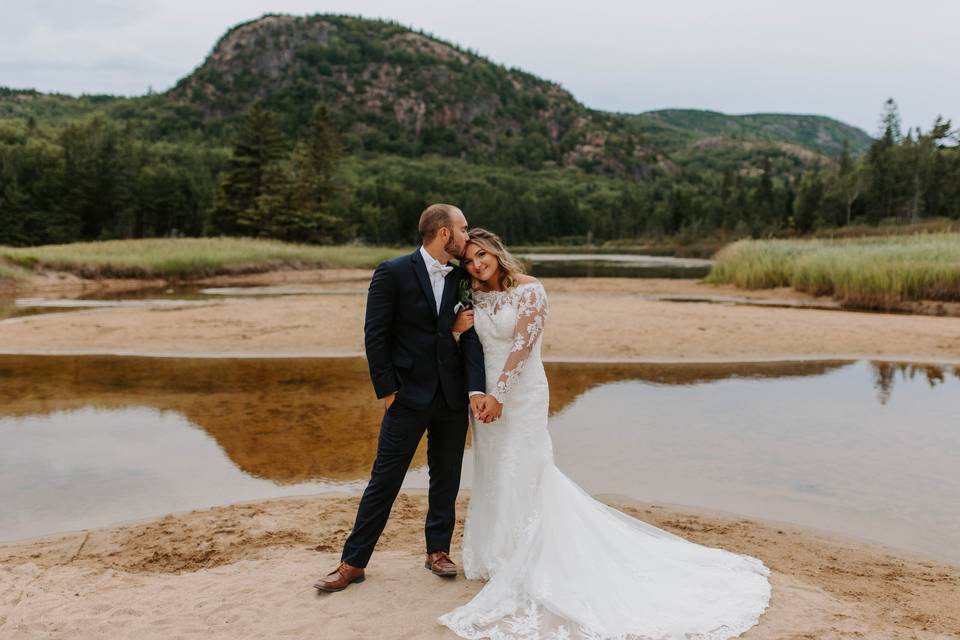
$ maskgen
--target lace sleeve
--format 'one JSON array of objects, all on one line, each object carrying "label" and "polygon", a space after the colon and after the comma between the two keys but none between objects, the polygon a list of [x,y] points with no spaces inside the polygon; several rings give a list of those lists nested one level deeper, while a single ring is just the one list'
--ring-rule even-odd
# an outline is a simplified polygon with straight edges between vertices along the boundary
[{"label": "lace sleeve", "polygon": [[545,290],[538,281],[522,287],[519,300],[517,320],[514,331],[513,346],[492,394],[502,404],[506,395],[513,386],[532,350],[543,331],[548,309]]}]

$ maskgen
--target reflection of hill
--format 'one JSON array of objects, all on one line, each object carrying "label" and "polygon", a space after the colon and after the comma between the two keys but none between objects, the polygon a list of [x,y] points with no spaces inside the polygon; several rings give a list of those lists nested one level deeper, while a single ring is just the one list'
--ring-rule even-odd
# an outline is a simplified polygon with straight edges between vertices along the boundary
[{"label": "reflection of hill", "polygon": [[656,384],[675,385],[690,385],[737,377],[744,378],[772,378],[814,376],[821,375],[850,363],[847,361],[820,361],[812,362],[726,363],[621,364],[597,363],[547,363],[545,367],[549,380],[551,396],[550,413],[557,413],[589,389],[607,383],[628,380],[640,380]]},{"label": "reflection of hill", "polygon": [[[287,484],[310,479],[353,480],[365,476],[375,453],[381,408],[370,388],[365,361],[358,359],[187,359],[98,357],[0,357],[0,415],[40,414],[91,405],[104,408],[138,405],[179,412],[211,435],[235,464],[249,474]],[[414,464],[426,463],[422,450]]]},{"label": "reflection of hill", "polygon": [[[342,481],[365,478],[375,453],[382,405],[374,399],[364,359],[192,359],[91,356],[78,357],[2,356],[0,360],[0,417],[43,414],[89,406],[112,408],[135,405],[180,412],[212,436],[236,465],[252,475],[285,484],[318,479]],[[551,389],[551,413],[556,413],[593,386],[623,380],[642,380],[663,384],[690,384],[738,376],[767,377],[820,375],[845,363],[707,364],[547,364]],[[415,456],[414,465],[426,464],[424,447]]]}]

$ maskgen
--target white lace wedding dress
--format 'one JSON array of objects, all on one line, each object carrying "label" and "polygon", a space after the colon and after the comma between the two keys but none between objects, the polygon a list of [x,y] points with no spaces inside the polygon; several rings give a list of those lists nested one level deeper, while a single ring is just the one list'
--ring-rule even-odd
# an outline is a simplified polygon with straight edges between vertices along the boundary
[{"label": "white lace wedding dress", "polygon": [[735,637],[757,623],[770,598],[768,569],[757,559],[693,543],[617,511],[590,497],[554,465],[551,439],[548,432],[548,387],[541,359],[540,340],[547,314],[546,294],[540,282],[531,282],[503,292],[474,292],[475,327],[483,346],[489,391],[504,403],[502,417],[493,423],[473,423],[474,476],[463,544],[463,564],[467,578],[489,580],[470,602],[440,617],[439,621],[464,638],[523,639],[717,640]]}]

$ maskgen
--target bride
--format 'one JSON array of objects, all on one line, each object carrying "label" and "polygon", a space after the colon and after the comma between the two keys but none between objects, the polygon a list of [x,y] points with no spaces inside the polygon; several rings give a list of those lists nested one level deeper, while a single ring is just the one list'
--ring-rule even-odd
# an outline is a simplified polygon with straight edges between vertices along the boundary
[{"label": "bride", "polygon": [[554,465],[551,439],[548,432],[548,385],[541,359],[541,338],[548,315],[547,295],[541,282],[527,275],[496,235],[480,228],[470,231],[463,262],[473,281],[473,324],[483,346],[487,380],[486,412],[498,418],[489,422],[473,420],[474,475],[463,543],[464,570],[467,578],[488,580],[473,600],[438,619],[463,638],[522,639],[718,640],[734,637],[756,624],[770,598],[769,571],[758,559],[696,544],[624,514],[590,497]]}]

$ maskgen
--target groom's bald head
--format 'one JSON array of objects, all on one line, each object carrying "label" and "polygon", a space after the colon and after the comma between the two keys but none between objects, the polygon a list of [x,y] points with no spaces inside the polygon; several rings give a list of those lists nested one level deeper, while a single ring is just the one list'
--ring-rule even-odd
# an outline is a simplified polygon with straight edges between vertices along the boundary
[{"label": "groom's bald head", "polygon": [[421,215],[418,227],[423,243],[426,244],[432,241],[437,235],[441,228],[446,228],[452,230],[454,219],[463,216],[462,212],[458,207],[448,204],[432,204],[425,209]]}]

